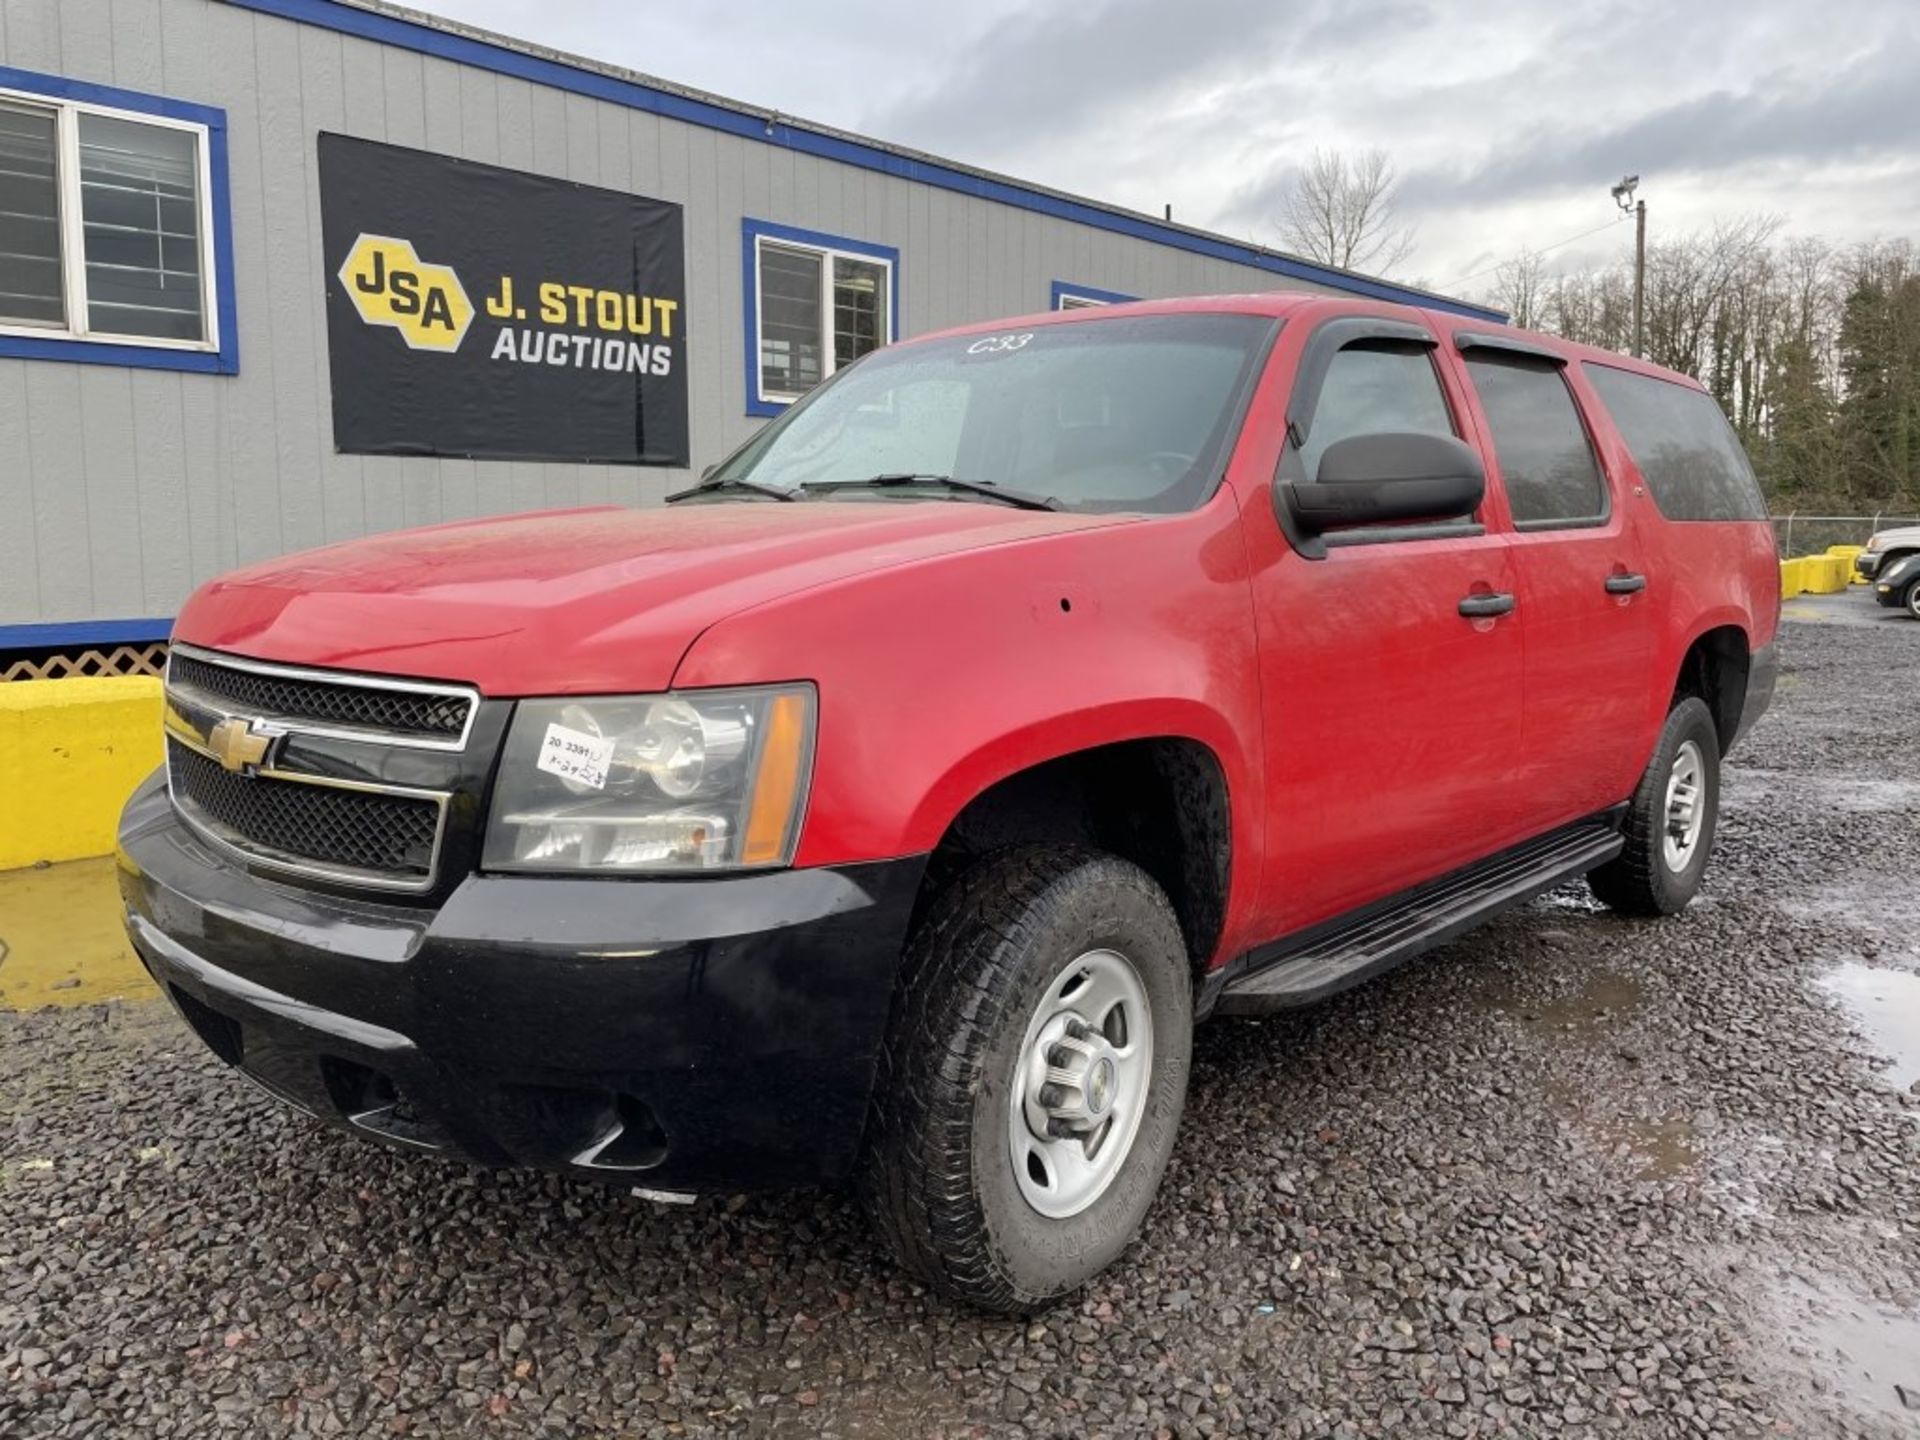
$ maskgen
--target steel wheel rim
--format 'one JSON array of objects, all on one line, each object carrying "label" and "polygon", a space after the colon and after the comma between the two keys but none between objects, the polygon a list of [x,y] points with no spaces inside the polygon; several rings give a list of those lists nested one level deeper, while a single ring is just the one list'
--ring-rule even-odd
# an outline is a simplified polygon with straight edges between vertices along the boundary
[{"label": "steel wheel rim", "polygon": [[1914,618],[1920,619],[1920,582],[1915,582],[1907,591],[1907,607]]},{"label": "steel wheel rim", "polygon": [[1048,1219],[1065,1219],[1083,1212],[1112,1186],[1132,1148],[1149,1100],[1153,1059],[1152,1019],[1146,988],[1132,963],[1116,951],[1101,949],[1083,953],[1061,969],[1048,984],[1026,1027],[1009,1092],[1008,1155],[1018,1190],[1032,1209]]},{"label": "steel wheel rim", "polygon": [[1667,868],[1676,874],[1684,871],[1696,853],[1704,827],[1706,809],[1704,757],[1697,742],[1688,739],[1681,745],[1673,760],[1666,787],[1662,855]]}]

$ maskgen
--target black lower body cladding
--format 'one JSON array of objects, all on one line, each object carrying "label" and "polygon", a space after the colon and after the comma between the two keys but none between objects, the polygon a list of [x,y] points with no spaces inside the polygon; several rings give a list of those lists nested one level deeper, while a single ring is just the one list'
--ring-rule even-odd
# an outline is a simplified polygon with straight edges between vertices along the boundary
[{"label": "black lower body cladding", "polygon": [[1776,689],[1779,665],[1777,641],[1760,647],[1750,655],[1745,694],[1736,731],[1726,744],[1728,750],[1745,737],[1770,706]]},{"label": "black lower body cladding", "polygon": [[344,898],[248,874],[201,843],[175,814],[159,776],[132,799],[120,824],[120,874],[132,940],[147,968],[203,1041],[261,1085],[320,1118],[377,1139],[488,1163],[538,1166],[665,1190],[730,1190],[834,1182],[855,1166],[899,959],[925,857],[846,867],[703,878],[627,880],[472,875],[436,909]]}]

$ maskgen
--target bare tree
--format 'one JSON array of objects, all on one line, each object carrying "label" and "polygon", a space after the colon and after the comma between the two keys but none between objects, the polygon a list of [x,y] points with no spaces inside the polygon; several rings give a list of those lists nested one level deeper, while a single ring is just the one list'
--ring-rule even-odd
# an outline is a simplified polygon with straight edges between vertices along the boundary
[{"label": "bare tree", "polygon": [[1511,324],[1523,329],[1539,329],[1543,326],[1548,298],[1546,269],[1541,256],[1524,248],[1513,258],[1500,264],[1496,269],[1493,296],[1495,303],[1508,314]]},{"label": "bare tree", "polygon": [[[1725,219],[1700,233],[1667,235],[1649,247],[1646,325],[1649,358],[1699,378],[1719,400],[1755,461],[1768,496],[1782,507],[1908,510],[1920,509],[1920,247],[1906,239],[1878,240],[1840,250],[1814,237],[1777,238],[1778,223],[1767,215]],[[1633,280],[1631,260],[1544,276],[1538,256],[1524,251],[1500,267],[1484,299],[1512,313],[1515,321],[1619,352],[1631,341]]]},{"label": "bare tree", "polygon": [[1729,396],[1715,370],[1715,320],[1724,320],[1739,291],[1749,287],[1755,267],[1764,266],[1780,221],[1768,215],[1749,215],[1716,223],[1709,231],[1649,246],[1646,307],[1647,355],[1653,362],[1703,378],[1724,402]]},{"label": "bare tree", "polygon": [[1405,259],[1415,245],[1416,231],[1396,215],[1397,173],[1383,151],[1372,148],[1351,159],[1341,152],[1316,150],[1294,180],[1292,189],[1283,200],[1276,223],[1285,246],[1303,257],[1340,268],[1386,274]]}]

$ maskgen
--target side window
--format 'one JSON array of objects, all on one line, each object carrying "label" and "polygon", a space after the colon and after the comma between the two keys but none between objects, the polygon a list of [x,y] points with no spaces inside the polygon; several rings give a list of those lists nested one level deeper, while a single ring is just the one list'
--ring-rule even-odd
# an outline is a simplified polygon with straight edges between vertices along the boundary
[{"label": "side window", "polygon": [[1457,434],[1426,347],[1396,343],[1361,343],[1340,350],[1328,366],[1300,455],[1305,477],[1315,476],[1323,452],[1335,442],[1357,434],[1400,432],[1453,436]]},{"label": "side window", "polygon": [[1629,448],[1663,517],[1678,521],[1738,521],[1766,519],[1766,509],[1749,462],[1718,404],[1703,390],[1645,375],[1590,363],[1584,369]]},{"label": "side window", "polygon": [[1560,368],[1550,362],[1484,351],[1468,354],[1467,367],[1489,424],[1496,456],[1515,524],[1522,528],[1593,524],[1606,518],[1606,489],[1590,441]]}]

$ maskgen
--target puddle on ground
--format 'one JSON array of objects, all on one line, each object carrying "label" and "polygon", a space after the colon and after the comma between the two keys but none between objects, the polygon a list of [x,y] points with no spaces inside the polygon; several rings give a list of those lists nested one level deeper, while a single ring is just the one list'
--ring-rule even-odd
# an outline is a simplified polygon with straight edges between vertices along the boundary
[{"label": "puddle on ground", "polygon": [[1700,1157],[1695,1129],[1689,1122],[1676,1118],[1621,1117],[1611,1123],[1603,1122],[1596,1127],[1602,1136],[1614,1142],[1616,1158],[1637,1160],[1640,1166],[1634,1178],[1651,1181],[1674,1180],[1691,1173]]},{"label": "puddle on ground", "polygon": [[1818,984],[1822,990],[1838,999],[1864,1032],[1875,1051],[1893,1062],[1890,1068],[1876,1072],[1897,1089],[1907,1089],[1920,1083],[1920,974],[1847,962],[1820,978]]},{"label": "puddle on ground", "polygon": [[1491,973],[1476,997],[1481,1007],[1506,1014],[1531,1027],[1547,1030],[1591,1031],[1640,1004],[1643,993],[1638,983],[1621,975],[1601,970],[1587,970],[1580,974],[1578,986],[1571,994],[1542,993],[1539,975],[1519,976],[1506,971]]},{"label": "puddle on ground", "polygon": [[1539,897],[1537,903],[1549,909],[1582,914],[1600,914],[1606,912],[1606,906],[1593,895],[1583,880],[1573,885],[1561,886]]},{"label": "puddle on ground", "polygon": [[[1504,970],[1488,972],[1475,996],[1476,1007],[1510,1018],[1564,1053],[1583,1053],[1603,1057],[1603,1065],[1641,1063],[1636,1050],[1619,1047],[1611,1035],[1645,998],[1638,982],[1613,972],[1591,968],[1571,976],[1576,986],[1568,993],[1548,989],[1555,976]],[[1593,1086],[1543,1072],[1535,1082],[1553,1108],[1624,1165],[1633,1166],[1634,1179],[1657,1182],[1679,1179],[1695,1173],[1705,1148],[1692,1121],[1674,1115],[1633,1113],[1652,1102],[1635,1087]],[[1559,932],[1543,931],[1542,939]]]},{"label": "puddle on ground", "polygon": [[1920,1428],[1920,1310],[1911,1305],[1899,1310],[1846,1290],[1833,1281],[1793,1277],[1774,1298],[1781,1345],[1823,1390],[1822,1411],[1831,1398],[1859,1416],[1880,1416]]},{"label": "puddle on ground", "polygon": [[1796,772],[1743,766],[1731,768],[1723,800],[1744,805],[1756,799],[1792,792],[1811,799],[1822,810],[1848,814],[1904,813],[1920,805],[1920,781],[1838,775],[1823,772]]},{"label": "puddle on ground", "polygon": [[1895,880],[1892,876],[1867,876],[1821,885],[1813,894],[1778,899],[1779,908],[1792,918],[1826,922],[1877,932],[1894,945],[1910,943],[1912,935],[1920,928],[1920,887]]},{"label": "puddle on ground", "polygon": [[155,990],[125,938],[114,860],[108,857],[0,873],[0,1012],[92,1004],[113,998],[151,998]]}]

